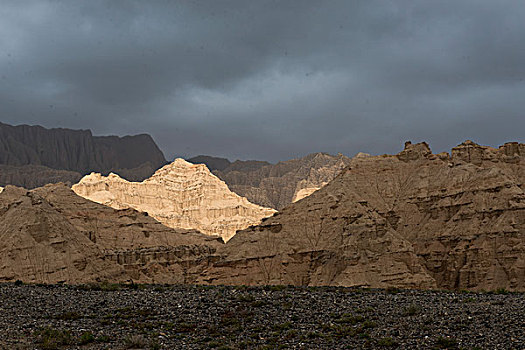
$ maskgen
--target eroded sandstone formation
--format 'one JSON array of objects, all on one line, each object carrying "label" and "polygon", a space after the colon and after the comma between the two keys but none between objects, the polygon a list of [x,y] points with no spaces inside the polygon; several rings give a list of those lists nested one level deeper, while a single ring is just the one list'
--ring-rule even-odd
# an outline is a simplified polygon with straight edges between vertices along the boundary
[{"label": "eroded sandstone formation", "polygon": [[40,126],[34,126],[22,125],[16,126],[0,123],[0,185],[10,184],[30,188],[38,187],[51,182],[75,182],[84,175],[93,171],[105,174],[115,172],[132,181],[139,181],[150,176],[153,172],[166,163],[164,156],[151,137],[145,134],[140,135],[119,137],[115,136],[105,136],[101,137],[93,136],[89,130],[54,129],[47,129]]},{"label": "eroded sandstone formation", "polygon": [[115,282],[128,282],[189,283],[194,282],[208,259],[222,243],[198,232],[176,230],[166,227],[147,215],[131,209],[118,210],[95,203],[78,196],[66,185],[56,184],[29,191],[25,189],[9,186],[0,194],[0,281],[20,281],[38,283],[79,283],[108,281]]},{"label": "eroded sandstone formation", "polygon": [[181,159],[177,159],[172,163],[167,165],[157,171],[154,175],[142,182],[129,182],[112,173],[107,177],[94,173],[86,176],[77,184],[72,187],[77,194],[94,201],[119,209],[131,207],[138,210],[146,212],[167,226],[174,228],[195,229],[205,234],[221,236],[226,242],[232,237],[236,231],[260,223],[261,219],[272,215],[276,211],[258,206],[230,191],[225,183],[212,174],[203,164],[192,164]]},{"label": "eroded sandstone formation", "polygon": [[239,232],[223,249],[220,262],[210,269],[205,281],[211,283],[254,284],[292,284],[362,286],[377,287],[396,286],[401,287],[488,290],[502,288],[525,291],[525,197],[523,185],[525,178],[525,144],[508,143],[497,149],[481,146],[467,140],[453,149],[451,153],[433,154],[426,143],[413,144],[407,143],[404,150],[396,155],[355,157],[344,171],[331,182],[308,197],[291,205],[258,226]]},{"label": "eroded sandstone formation", "polygon": [[294,201],[298,200],[320,188],[336,177],[339,172],[350,162],[350,158],[340,154],[335,156],[324,153],[314,153],[302,158],[271,164],[265,162],[249,161],[235,161],[223,170],[215,170],[214,174],[224,181],[233,192],[247,198],[250,202],[280,210]]},{"label": "eroded sandstone formation", "polygon": [[[77,196],[66,186],[48,186],[30,191],[8,186],[0,195],[0,281],[17,280],[48,283],[64,281],[70,283],[101,280],[173,283],[236,284],[246,285],[267,284],[324,285],[489,290],[500,288],[525,292],[525,198],[524,187],[525,149],[523,144],[508,143],[496,149],[466,141],[448,153],[433,154],[426,143],[406,144],[404,150],[396,155],[358,156],[330,183],[258,224],[240,231],[226,244],[204,235],[167,228],[146,214],[132,209],[113,209]],[[153,204],[153,195],[175,207],[171,193],[177,188],[187,190],[175,192],[198,207],[204,202],[202,183],[222,194],[226,185],[210,175],[206,167],[179,161],[164,168],[140,185],[112,176],[87,186],[104,201],[118,201],[111,187],[126,189],[126,199],[145,205]],[[207,180],[196,181],[195,173],[204,173]]]}]

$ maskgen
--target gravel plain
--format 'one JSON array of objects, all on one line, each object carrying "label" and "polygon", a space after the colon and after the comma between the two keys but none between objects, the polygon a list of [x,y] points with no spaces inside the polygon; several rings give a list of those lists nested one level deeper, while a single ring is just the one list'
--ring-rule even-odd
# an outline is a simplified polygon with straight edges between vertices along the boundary
[{"label": "gravel plain", "polygon": [[5,283],[0,285],[0,348],[7,349],[312,349],[525,349],[525,294],[502,291],[490,293],[409,290],[389,289],[385,290],[329,287],[287,287],[283,286],[245,287],[170,285],[123,285],[103,284],[83,286],[51,285],[36,285]]}]

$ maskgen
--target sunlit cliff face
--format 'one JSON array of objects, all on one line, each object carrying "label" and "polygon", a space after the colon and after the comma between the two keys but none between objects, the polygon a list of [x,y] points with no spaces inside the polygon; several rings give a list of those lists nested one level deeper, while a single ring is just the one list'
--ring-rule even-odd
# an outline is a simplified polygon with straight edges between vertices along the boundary
[{"label": "sunlit cliff face", "polygon": [[227,242],[237,231],[259,223],[261,219],[272,215],[275,210],[258,206],[230,191],[225,183],[212,174],[204,164],[192,164],[182,159],[176,159],[173,163],[166,165],[150,177],[142,182],[129,182],[112,173],[107,177],[93,173],[84,177],[80,182],[72,187],[77,194],[93,201],[119,209],[129,207],[146,212],[167,226],[174,228],[195,229],[209,235],[216,235],[221,237]]}]

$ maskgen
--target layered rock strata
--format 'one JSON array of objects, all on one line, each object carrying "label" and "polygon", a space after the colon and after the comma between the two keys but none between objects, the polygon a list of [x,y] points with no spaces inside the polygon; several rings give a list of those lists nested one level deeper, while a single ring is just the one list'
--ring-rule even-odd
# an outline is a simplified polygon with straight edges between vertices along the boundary
[{"label": "layered rock strata", "polygon": [[174,228],[195,229],[205,234],[221,236],[227,242],[237,231],[259,223],[262,218],[273,215],[275,210],[258,206],[230,191],[225,183],[209,172],[205,165],[199,164],[192,164],[181,159],[177,159],[172,163],[167,165],[157,171],[154,175],[142,182],[129,182],[112,173],[107,177],[93,173],[85,177],[77,184],[72,187],[77,194],[96,202],[120,209],[129,207],[146,212],[167,226]]},{"label": "layered rock strata", "polygon": [[50,185],[30,191],[9,185],[0,195],[0,281],[20,281],[38,283],[79,283],[108,281],[115,282],[127,282],[189,283],[194,282],[208,259],[222,243],[194,231],[174,230],[163,225],[145,214],[131,209],[117,210],[87,200],[74,194],[65,184]]},{"label": "layered rock strata", "polygon": [[491,290],[498,288],[525,291],[525,197],[523,185],[525,178],[525,144],[508,143],[497,149],[486,147],[467,141],[454,148],[451,153],[433,154],[426,143],[415,144],[407,143],[404,150],[396,155],[355,157],[344,171],[329,184],[255,227],[239,232],[221,252],[222,260],[211,269],[205,281],[211,283],[256,284],[334,285],[379,287],[394,286],[398,287]]},{"label": "layered rock strata", "polygon": [[[489,290],[502,288],[525,292],[525,149],[523,144],[508,143],[496,149],[466,141],[448,153],[433,154],[426,143],[406,144],[404,150],[396,155],[354,157],[348,166],[330,183],[258,224],[239,232],[226,244],[195,232],[182,232],[165,227],[146,214],[132,209],[113,209],[79,197],[65,186],[50,186],[30,191],[8,186],[0,195],[0,280],[53,283],[58,282],[78,283],[99,280],[175,283],[234,284],[250,285],[267,284],[321,285]],[[203,166],[195,166],[179,161],[163,169],[148,191],[140,187],[135,188],[128,196],[149,204],[154,194],[167,201],[171,195],[161,195],[167,188],[186,188],[186,198],[195,199],[196,207],[201,203],[193,190],[207,181],[191,182],[180,169],[173,173],[171,167],[185,168],[187,173],[210,172]],[[113,192],[106,189],[100,192],[103,199],[114,200]],[[100,188],[112,187],[112,182],[101,182]]]},{"label": "layered rock strata", "polygon": [[224,181],[232,191],[246,198],[251,202],[263,206],[280,210],[291,203],[305,197],[334,179],[341,170],[350,163],[350,158],[340,154],[335,156],[324,153],[315,153],[302,158],[271,164],[265,162],[247,161],[237,161],[222,170],[215,170],[214,174]]}]

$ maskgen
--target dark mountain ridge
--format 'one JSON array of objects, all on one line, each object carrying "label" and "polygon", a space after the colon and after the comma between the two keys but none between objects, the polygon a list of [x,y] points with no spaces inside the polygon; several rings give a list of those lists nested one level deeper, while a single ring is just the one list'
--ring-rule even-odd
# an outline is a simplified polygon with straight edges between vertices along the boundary
[{"label": "dark mountain ridge", "polygon": [[199,155],[194,157],[187,159],[188,162],[195,164],[205,164],[208,168],[211,171],[218,170],[222,170],[228,167],[231,163],[227,158],[216,157],[212,156],[203,155]]},{"label": "dark mountain ridge", "polygon": [[[0,185],[11,184],[31,188],[43,185],[49,182],[63,181],[67,182],[76,181],[82,176],[94,171],[106,174],[113,172],[119,173],[130,180],[141,180],[149,176],[157,169],[167,163],[165,157],[150,135],[144,134],[120,137],[116,136],[93,136],[91,130],[76,130],[60,128],[47,129],[41,126],[20,125],[16,126],[0,123]],[[37,173],[26,167],[41,167]]]}]

